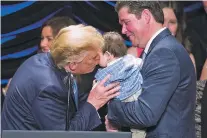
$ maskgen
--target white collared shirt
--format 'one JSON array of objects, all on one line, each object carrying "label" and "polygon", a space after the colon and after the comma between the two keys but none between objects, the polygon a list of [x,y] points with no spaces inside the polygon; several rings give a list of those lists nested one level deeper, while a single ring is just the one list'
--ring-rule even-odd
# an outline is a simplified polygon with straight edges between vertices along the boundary
[{"label": "white collared shirt", "polygon": [[147,54],[150,46],[155,37],[165,29],[167,28],[165,27],[163,28],[162,28],[155,33],[150,39],[146,45],[145,49],[144,50],[145,53]]}]

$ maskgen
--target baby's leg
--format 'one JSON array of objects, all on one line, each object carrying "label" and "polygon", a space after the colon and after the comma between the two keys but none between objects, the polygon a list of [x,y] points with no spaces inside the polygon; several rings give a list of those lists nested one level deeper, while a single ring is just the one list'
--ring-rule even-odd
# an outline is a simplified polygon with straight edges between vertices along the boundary
[{"label": "baby's leg", "polygon": [[146,136],[146,131],[145,130],[131,129],[130,129],[132,133],[132,138],[145,138]]},{"label": "baby's leg", "polygon": [[[146,133],[145,130],[133,129],[132,128],[130,129],[132,133],[132,138],[145,138],[146,137]],[[138,98],[140,94],[140,91],[137,92],[131,96],[122,101],[123,102],[129,102],[136,101]]]},{"label": "baby's leg", "polygon": [[136,101],[138,98],[140,94],[140,91],[139,91],[135,93],[131,96],[121,101],[124,102],[129,102]]}]

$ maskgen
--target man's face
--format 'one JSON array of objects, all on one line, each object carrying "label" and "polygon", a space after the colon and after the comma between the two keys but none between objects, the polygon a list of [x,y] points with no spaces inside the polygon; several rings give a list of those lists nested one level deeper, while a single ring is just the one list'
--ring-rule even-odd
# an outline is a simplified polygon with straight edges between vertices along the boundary
[{"label": "man's face", "polygon": [[95,68],[98,63],[99,63],[100,57],[98,52],[96,51],[88,51],[86,57],[80,62],[78,62],[75,69],[71,71],[71,73],[78,74],[84,74],[92,72]]},{"label": "man's face", "polygon": [[125,34],[129,39],[132,43],[132,45],[136,47],[140,47],[144,48],[145,46],[143,38],[145,37],[145,30],[147,29],[144,21],[142,17],[142,15],[140,19],[137,18],[135,14],[128,13],[128,8],[126,7],[124,7],[120,9],[118,13],[119,18],[119,22],[122,26],[122,34]]}]

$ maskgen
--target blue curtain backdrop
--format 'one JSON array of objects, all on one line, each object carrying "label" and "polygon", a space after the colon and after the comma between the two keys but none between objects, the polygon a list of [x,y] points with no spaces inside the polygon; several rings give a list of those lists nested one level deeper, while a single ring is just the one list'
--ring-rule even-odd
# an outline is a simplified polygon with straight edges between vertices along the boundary
[{"label": "blue curtain backdrop", "polygon": [[[54,16],[69,16],[74,19],[78,23],[82,23],[91,25],[97,28],[100,32],[113,31],[117,31],[121,33],[121,27],[118,23],[118,18],[116,13],[114,10],[115,1],[72,1],[19,1],[2,1],[1,4],[1,72],[1,85],[3,86],[7,83],[9,78],[13,76],[17,69],[21,64],[23,62],[32,55],[36,54],[37,50],[40,40],[40,28],[43,23],[44,22]],[[202,4],[201,2],[187,2],[182,4],[185,6],[184,12],[190,12],[197,9],[201,8]],[[128,46],[132,45],[131,44],[124,35],[123,37],[124,37]]]},{"label": "blue curtain backdrop", "polygon": [[37,50],[40,40],[40,36],[41,32],[40,28],[43,23],[44,22],[54,16],[69,16],[74,19],[77,23],[81,23],[88,24],[92,25],[98,29],[102,32],[113,30],[120,30],[117,17],[113,7],[114,2],[92,2],[86,1],[80,2],[60,1],[62,2],[52,1],[23,1],[19,2],[15,1],[2,1],[1,4],[1,65],[2,69],[1,76],[1,84],[6,84],[9,78],[11,78],[21,63],[31,56],[36,54]]}]

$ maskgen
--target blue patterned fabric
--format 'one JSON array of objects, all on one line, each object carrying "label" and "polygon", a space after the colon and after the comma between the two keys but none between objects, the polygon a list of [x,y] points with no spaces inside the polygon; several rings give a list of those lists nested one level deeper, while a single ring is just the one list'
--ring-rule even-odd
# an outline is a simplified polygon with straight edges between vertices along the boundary
[{"label": "blue patterned fabric", "polygon": [[105,83],[105,86],[113,82],[120,82],[120,87],[121,85],[120,91],[120,95],[116,97],[117,99],[122,100],[123,100],[131,96],[135,93],[141,89],[141,84],[143,83],[143,79],[140,72],[141,67],[140,67],[142,63],[142,59],[137,58],[131,55],[127,55],[119,59],[117,59],[117,61],[111,65],[105,68],[101,69],[98,70],[95,76],[95,78],[97,81],[101,81],[103,79],[109,74],[111,74],[111,76],[109,80]]}]

